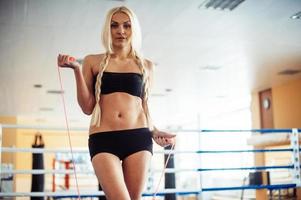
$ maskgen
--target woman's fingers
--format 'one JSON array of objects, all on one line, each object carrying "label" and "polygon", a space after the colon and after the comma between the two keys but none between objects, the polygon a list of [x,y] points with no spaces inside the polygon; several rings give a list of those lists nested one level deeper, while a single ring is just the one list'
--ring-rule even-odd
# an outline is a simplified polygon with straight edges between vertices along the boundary
[{"label": "woman's fingers", "polygon": [[158,145],[162,146],[163,147],[164,147],[174,144],[174,139],[172,138],[168,138],[159,136],[155,136],[154,139]]},{"label": "woman's fingers", "polygon": [[156,131],[155,135],[158,136],[170,138],[176,137],[176,134],[164,132],[162,131]]},{"label": "woman's fingers", "polygon": [[64,62],[65,63],[67,63],[65,64],[69,63],[69,58],[68,57],[70,56],[67,55],[65,55],[63,56],[64,60],[63,58]]},{"label": "woman's fingers", "polygon": [[59,54],[58,57],[58,65],[60,66],[64,66],[66,63],[66,55]]},{"label": "woman's fingers", "polygon": [[174,134],[162,131],[158,131],[158,130],[153,133],[153,137],[157,144],[163,147],[171,145],[175,143],[175,139],[176,135]]},{"label": "woman's fingers", "polygon": [[60,66],[62,57],[60,53],[57,58],[57,62],[58,66]]},{"label": "woman's fingers", "polygon": [[75,67],[79,65],[79,63],[77,63],[75,58],[71,56],[67,55],[59,54],[58,57],[58,66],[63,67],[75,68]]}]

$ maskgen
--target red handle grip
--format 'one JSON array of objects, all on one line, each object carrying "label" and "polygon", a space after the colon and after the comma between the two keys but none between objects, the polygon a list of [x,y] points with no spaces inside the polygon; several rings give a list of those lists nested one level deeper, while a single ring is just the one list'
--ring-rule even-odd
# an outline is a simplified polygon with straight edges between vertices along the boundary
[{"label": "red handle grip", "polygon": [[69,62],[73,62],[77,60],[73,57],[69,57]]}]

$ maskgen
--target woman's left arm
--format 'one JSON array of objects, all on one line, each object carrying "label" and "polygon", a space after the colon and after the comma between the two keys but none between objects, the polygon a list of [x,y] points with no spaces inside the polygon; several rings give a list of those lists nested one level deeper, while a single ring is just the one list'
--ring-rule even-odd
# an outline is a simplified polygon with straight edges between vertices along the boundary
[{"label": "woman's left arm", "polygon": [[[144,99],[142,103],[143,108],[145,113],[146,113],[147,122],[149,127],[152,132],[153,138],[156,143],[161,146],[164,147],[171,145],[172,145],[175,143],[175,139],[176,135],[172,133],[167,132],[158,130],[153,124],[151,119],[148,104],[148,99]],[[148,60],[145,61],[148,73],[148,77],[149,85],[148,83],[149,90],[149,92],[152,87],[153,81],[154,67],[152,62]]]}]

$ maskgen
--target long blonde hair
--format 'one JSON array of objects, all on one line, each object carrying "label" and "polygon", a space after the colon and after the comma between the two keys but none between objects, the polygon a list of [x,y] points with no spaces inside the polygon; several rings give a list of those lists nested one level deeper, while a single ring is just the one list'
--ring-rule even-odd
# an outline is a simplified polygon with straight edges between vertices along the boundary
[{"label": "long blonde hair", "polygon": [[[133,11],[128,8],[124,6],[112,8],[107,14],[102,33],[102,41],[104,48],[105,46],[106,53],[100,64],[99,69],[100,67],[97,77],[95,85],[95,95],[96,103],[92,115],[91,126],[99,126],[101,118],[101,109],[99,104],[101,92],[101,81],[103,73],[107,67],[112,53],[115,53],[112,45],[111,26],[111,20],[113,15],[118,12],[122,12],[128,15],[130,19],[131,23],[132,30],[131,43],[131,49],[130,54],[135,60],[140,69],[143,76],[144,89],[143,102],[147,102],[149,94],[150,83],[148,71],[146,70],[145,63],[144,59],[141,52],[141,32],[139,23],[137,18]],[[149,113],[148,109],[145,110],[148,122],[149,124]]]}]

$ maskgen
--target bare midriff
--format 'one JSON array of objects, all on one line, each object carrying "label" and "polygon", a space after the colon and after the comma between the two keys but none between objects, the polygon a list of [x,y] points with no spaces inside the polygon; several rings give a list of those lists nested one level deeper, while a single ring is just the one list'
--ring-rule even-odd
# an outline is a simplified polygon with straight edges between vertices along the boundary
[{"label": "bare midriff", "polygon": [[101,95],[100,100],[101,115],[100,126],[94,126],[90,127],[90,134],[103,132],[110,131],[131,129],[147,127],[147,121],[146,116],[144,110],[142,106],[142,99],[139,97],[131,95],[126,93],[120,92],[114,92],[114,93],[103,95]]}]

